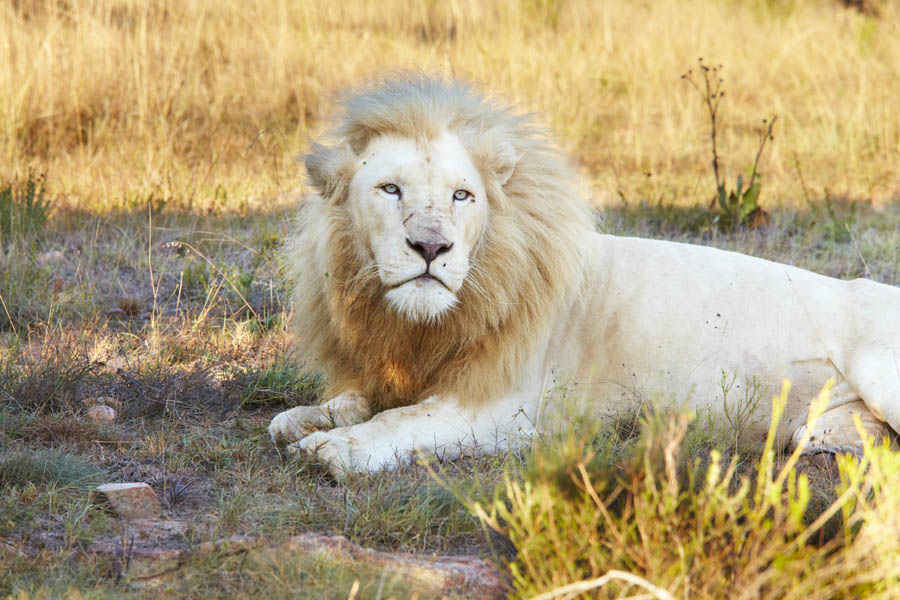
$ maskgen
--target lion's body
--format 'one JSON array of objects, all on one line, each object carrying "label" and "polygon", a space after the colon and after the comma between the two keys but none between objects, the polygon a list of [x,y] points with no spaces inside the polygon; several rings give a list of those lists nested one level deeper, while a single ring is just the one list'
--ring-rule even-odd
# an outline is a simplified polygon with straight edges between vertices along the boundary
[{"label": "lion's body", "polygon": [[[771,415],[769,400],[785,378],[792,382],[791,398],[781,422],[781,431],[789,436],[805,424],[809,404],[830,377],[837,380],[831,405],[834,409],[864,399],[869,411],[894,425],[900,425],[900,373],[894,348],[900,349],[900,289],[864,280],[840,281],[794,267],[735,253],[686,244],[596,235],[592,245],[594,252],[587,274],[587,288],[599,291],[587,296],[581,310],[573,311],[569,331],[579,331],[566,345],[573,368],[569,369],[587,397],[604,398],[599,410],[609,415],[634,409],[635,400],[661,394],[719,418],[723,417],[723,373],[730,403],[741,402],[753,390],[746,390],[747,378],[756,378],[762,400],[758,409],[742,425],[741,437],[752,445],[764,441]],[[850,429],[815,438],[812,443],[841,448],[857,435],[850,419],[845,420]],[[877,381],[878,391],[862,396],[868,377]]]},{"label": "lion's body", "polygon": [[[544,417],[564,409],[547,391],[568,383],[593,417],[613,419],[633,413],[641,402],[657,395],[723,415],[723,375],[736,377],[726,401],[741,402],[741,388],[752,376],[766,395],[788,377],[795,385],[781,428],[787,436],[802,429],[811,399],[830,377],[838,380],[832,407],[816,440],[827,448],[847,446],[853,435],[850,413],[860,413],[871,430],[900,423],[900,290],[868,281],[844,282],[752,257],[697,246],[599,235],[574,174],[530,121],[491,104],[464,86],[426,79],[399,80],[349,96],[335,132],[336,147],[315,146],[306,163],[317,194],[306,200],[298,234],[288,253],[297,280],[294,323],[303,360],[328,374],[330,399],[320,407],[299,407],[276,416],[270,429],[275,440],[293,443],[292,449],[318,453],[335,470],[391,467],[417,448],[446,457],[500,450],[527,438]],[[742,440],[755,444],[769,427],[768,403],[766,399],[741,425]]]}]

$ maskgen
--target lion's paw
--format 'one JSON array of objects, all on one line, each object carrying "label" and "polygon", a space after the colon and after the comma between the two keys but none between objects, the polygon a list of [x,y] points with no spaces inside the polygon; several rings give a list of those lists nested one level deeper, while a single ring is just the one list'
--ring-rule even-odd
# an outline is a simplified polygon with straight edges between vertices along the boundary
[{"label": "lion's paw", "polygon": [[280,413],[273,418],[269,427],[269,432],[273,441],[277,445],[290,444],[302,439],[314,431],[327,426],[327,421],[320,406],[300,406]]},{"label": "lion's paw", "polygon": [[341,476],[346,472],[364,470],[353,466],[358,464],[358,454],[352,440],[333,432],[318,431],[308,435],[299,441],[288,446],[287,450],[291,453],[312,456],[326,465],[331,473],[337,476]]},{"label": "lion's paw", "polygon": [[372,472],[391,467],[396,463],[394,452],[379,452],[380,446],[372,443],[366,444],[349,434],[350,427],[327,431],[315,432],[288,446],[287,450],[293,454],[301,454],[314,457],[326,465],[331,473],[338,478],[350,473]]}]

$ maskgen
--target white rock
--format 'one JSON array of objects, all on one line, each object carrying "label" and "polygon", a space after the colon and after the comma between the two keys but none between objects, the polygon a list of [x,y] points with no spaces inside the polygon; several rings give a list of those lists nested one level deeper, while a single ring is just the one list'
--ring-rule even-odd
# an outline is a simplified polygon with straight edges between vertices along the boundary
[{"label": "white rock", "polygon": [[42,266],[48,263],[52,262],[56,262],[61,260],[65,257],[65,253],[60,250],[53,250],[42,253],[38,257],[38,261]]},{"label": "white rock", "polygon": [[160,515],[161,511],[160,502],[152,487],[145,483],[111,483],[98,486],[92,493],[92,501],[96,504],[103,505],[110,509],[113,513],[122,518],[133,519],[151,519]]},{"label": "white rock", "polygon": [[111,407],[104,404],[99,404],[91,407],[87,412],[87,417],[96,422],[111,422],[115,420],[117,415],[116,410]]}]

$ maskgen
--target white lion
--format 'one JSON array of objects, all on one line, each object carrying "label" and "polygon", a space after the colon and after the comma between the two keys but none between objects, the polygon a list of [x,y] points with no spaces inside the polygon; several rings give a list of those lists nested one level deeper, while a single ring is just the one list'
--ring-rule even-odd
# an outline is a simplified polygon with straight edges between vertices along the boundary
[{"label": "white lion", "polygon": [[[839,452],[860,443],[851,415],[858,414],[869,431],[883,436],[900,427],[900,289],[866,280],[840,281],[786,265],[706,247],[597,234],[589,206],[573,172],[532,121],[482,97],[468,85],[409,76],[350,93],[342,102],[331,146],[315,145],[305,161],[316,194],[307,199],[289,258],[296,277],[294,327],[305,361],[328,374],[328,400],[319,406],[293,408],[274,417],[269,430],[274,440],[291,450],[317,454],[336,473],[392,468],[419,450],[445,458],[500,451],[525,441],[563,401],[546,391],[562,383],[575,386],[594,418],[615,419],[634,412],[641,401],[656,394],[687,401],[688,407],[724,416],[722,376],[755,378],[767,395],[785,379],[793,381],[792,395],[779,428],[784,441],[802,437],[810,402],[828,379],[836,378],[832,402],[812,433],[812,448]],[[739,433],[746,446],[763,442],[771,410],[764,400]],[[739,402],[743,392],[735,388],[725,401]]]}]

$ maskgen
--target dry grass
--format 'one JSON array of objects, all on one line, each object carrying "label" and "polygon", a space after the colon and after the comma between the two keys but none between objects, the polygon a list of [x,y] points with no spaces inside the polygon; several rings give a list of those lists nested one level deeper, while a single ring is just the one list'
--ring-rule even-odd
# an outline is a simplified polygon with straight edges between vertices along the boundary
[{"label": "dry grass", "polygon": [[798,161],[810,189],[878,201],[893,198],[898,191],[900,126],[894,110],[900,82],[893,65],[900,64],[900,13],[895,3],[885,2],[877,19],[829,0],[594,2],[587,0],[523,0],[420,2],[249,1],[15,0],[0,9],[0,98],[0,179],[31,169],[49,172],[52,195],[64,194],[68,203],[92,210],[163,200],[202,210],[264,206],[297,184],[298,174],[292,160],[329,110],[333,91],[390,69],[413,68],[453,74],[488,84],[491,89],[540,114],[584,167],[600,202],[616,198],[687,203],[707,202],[713,193],[706,125],[699,101],[679,78],[702,55],[711,64],[723,63],[726,91],[721,144],[729,181],[751,163],[761,118],[779,115],[775,141],[763,166],[763,204],[796,204],[803,198],[795,165]]},{"label": "dry grass", "polygon": [[[170,535],[137,536],[137,547],[189,549],[234,535],[264,536],[275,546],[290,536],[312,531],[343,536],[366,546],[418,553],[490,553],[480,523],[453,495],[437,486],[423,467],[411,466],[391,477],[359,476],[339,485],[313,460],[288,460],[277,452],[265,428],[273,415],[287,406],[315,401],[316,385],[283,363],[285,335],[282,327],[254,333],[247,331],[247,322],[234,317],[198,318],[198,300],[183,324],[170,319],[97,322],[31,326],[26,336],[7,335],[0,349],[0,545],[0,597],[65,597],[69,588],[96,598],[118,598],[133,590],[135,573],[109,559],[85,559],[82,553],[113,544],[125,535],[125,524],[91,503],[88,489],[102,482],[142,481],[154,486],[168,518],[186,526]],[[354,580],[362,582],[363,597],[373,597],[385,578],[384,597],[407,598],[413,594],[391,583],[391,574],[348,563],[335,564],[297,556],[238,558],[214,555],[190,561],[165,588],[179,598],[270,597],[349,598]],[[504,465],[492,458],[446,466],[444,474],[469,490],[491,490]],[[119,418],[110,423],[96,424],[84,415],[89,405],[102,397],[117,406]],[[149,589],[137,597],[160,597]]]},{"label": "dry grass", "polygon": [[[472,506],[486,523],[509,537],[518,550],[510,568],[517,597],[545,600],[580,597],[621,598],[640,592],[651,592],[641,597],[669,600],[676,598],[717,599],[896,598],[900,571],[900,545],[895,511],[900,481],[900,453],[868,441],[862,457],[842,456],[837,459],[838,482],[826,502],[814,502],[810,473],[798,473],[802,447],[779,459],[773,444],[778,421],[788,398],[788,384],[773,401],[773,419],[763,455],[742,468],[715,449],[700,457],[686,440],[691,418],[681,415],[650,417],[636,452],[616,465],[600,459],[590,438],[570,438],[561,451],[538,454],[536,474],[524,483],[510,479],[491,504]],[[810,408],[810,420],[821,416],[831,395],[829,383]]]},{"label": "dry grass", "polygon": [[[900,13],[895,3],[883,2],[876,18],[829,0],[655,0],[643,3],[553,0],[329,2],[158,0],[13,0],[0,7],[0,353],[0,594],[40,597],[119,597],[124,589],[108,561],[73,563],[70,554],[121,535],[121,525],[89,503],[82,481],[148,481],[161,493],[168,516],[193,523],[190,531],[163,544],[184,548],[235,534],[260,533],[274,540],[310,530],[344,534],[357,543],[406,551],[475,553],[511,558],[509,547],[488,536],[462,503],[419,467],[335,484],[310,460],[283,461],[264,431],[269,418],[287,405],[312,402],[319,388],[290,363],[276,251],[290,225],[292,195],[301,184],[294,157],[318,131],[336,90],[388,69],[413,68],[464,76],[540,114],[583,168],[598,201],[612,206],[601,227],[613,233],[655,236],[725,247],[847,278],[865,275],[886,283],[900,283],[900,203],[874,209],[835,198],[888,201],[900,191],[900,124],[893,110],[900,92]],[[760,119],[778,114],[776,136],[763,161],[763,207],[782,204],[807,210],[773,211],[770,226],[726,235],[712,225],[706,205],[714,192],[705,116],[698,97],[679,77],[699,58],[724,65],[725,87],[720,145],[729,184],[752,161]],[[347,597],[355,573],[331,573],[332,565],[229,564],[192,563],[173,594],[292,597],[301,584],[313,596]],[[456,493],[485,503],[504,474],[541,481],[515,454],[447,464],[440,475]],[[86,404],[102,395],[120,403],[117,421],[100,425],[85,418]],[[20,201],[31,182],[47,186],[47,194],[27,210]],[[670,555],[650,550],[645,565],[624,565],[649,575]],[[860,505],[896,530],[890,512],[860,497]],[[633,439],[602,456],[611,469]],[[553,584],[577,580],[561,571],[551,573]],[[840,569],[840,551],[822,559]],[[697,561],[695,574],[718,566]],[[46,220],[43,198],[54,203]]]}]

